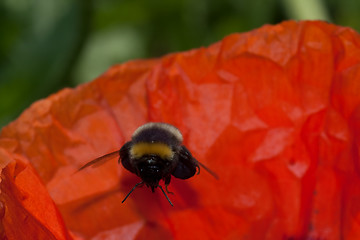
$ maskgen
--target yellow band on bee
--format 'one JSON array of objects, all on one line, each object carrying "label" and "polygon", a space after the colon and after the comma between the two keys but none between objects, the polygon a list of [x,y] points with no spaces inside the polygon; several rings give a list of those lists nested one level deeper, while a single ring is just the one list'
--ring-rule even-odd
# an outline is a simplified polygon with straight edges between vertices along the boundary
[{"label": "yellow band on bee", "polygon": [[174,154],[174,153],[168,145],[163,143],[146,143],[142,142],[144,143],[137,143],[133,145],[130,151],[131,156],[135,158],[138,158],[144,156],[142,155],[151,154],[157,155],[164,159],[172,159]]}]

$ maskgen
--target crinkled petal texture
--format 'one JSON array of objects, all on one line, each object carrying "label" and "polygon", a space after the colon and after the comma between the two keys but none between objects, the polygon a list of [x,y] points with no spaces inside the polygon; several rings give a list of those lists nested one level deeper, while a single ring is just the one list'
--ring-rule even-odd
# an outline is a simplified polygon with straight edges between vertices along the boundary
[{"label": "crinkled petal texture", "polygon": [[[321,22],[301,22],[289,21],[273,26],[266,26],[248,33],[231,35],[209,47],[168,55],[160,59],[136,61],[111,67],[106,73],[92,82],[73,89],[66,89],[34,104],[15,121],[3,129],[0,140],[0,154],[2,171],[0,215],[2,222],[0,229],[2,236],[12,239],[58,239],[286,239],[360,239],[360,35],[350,29]],[[149,121],[160,121],[176,125],[184,134],[184,143],[198,160],[218,173],[219,181],[205,171],[187,180],[173,178],[168,190],[175,193],[169,196],[175,205],[171,207],[159,189],[153,193],[146,187],[136,189],[123,205],[120,201],[140,179],[119,165],[116,158],[96,168],[91,168],[75,173],[80,166],[97,157],[120,148],[129,139],[136,128]]]}]

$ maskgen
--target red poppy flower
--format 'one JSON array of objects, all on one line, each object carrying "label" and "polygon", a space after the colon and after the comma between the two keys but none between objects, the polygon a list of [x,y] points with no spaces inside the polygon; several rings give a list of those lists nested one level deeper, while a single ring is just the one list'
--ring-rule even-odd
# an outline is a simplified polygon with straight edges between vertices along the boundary
[{"label": "red poppy flower", "polygon": [[[16,120],[3,129],[0,140],[0,154],[2,173],[0,207],[2,220],[0,228],[1,237],[11,239],[254,239],[360,239],[360,35],[350,29],[322,22],[301,22],[289,21],[273,26],[266,26],[248,33],[231,35],[209,47],[168,55],[160,59],[136,61],[114,66],[96,80],[73,89],[66,89],[34,104]],[[75,173],[80,166],[97,157],[120,148],[137,127],[149,121],[167,122],[178,127],[184,135],[184,143],[198,160],[217,172],[220,179],[216,180],[205,171],[185,181],[173,178],[169,188],[174,206],[172,208],[159,190],[153,194],[148,188],[137,188],[125,203],[120,204],[124,197],[140,179],[117,164],[116,159],[96,168]]]}]

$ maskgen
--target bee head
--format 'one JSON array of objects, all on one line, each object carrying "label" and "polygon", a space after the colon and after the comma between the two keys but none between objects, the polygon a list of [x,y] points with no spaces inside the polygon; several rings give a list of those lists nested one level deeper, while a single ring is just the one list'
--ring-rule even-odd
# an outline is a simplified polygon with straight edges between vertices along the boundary
[{"label": "bee head", "polygon": [[168,165],[169,161],[164,161],[160,156],[153,154],[146,154],[141,157],[138,162],[137,169],[138,174],[144,182],[147,185],[152,188],[152,192],[159,184],[159,182],[164,176],[164,171]]}]

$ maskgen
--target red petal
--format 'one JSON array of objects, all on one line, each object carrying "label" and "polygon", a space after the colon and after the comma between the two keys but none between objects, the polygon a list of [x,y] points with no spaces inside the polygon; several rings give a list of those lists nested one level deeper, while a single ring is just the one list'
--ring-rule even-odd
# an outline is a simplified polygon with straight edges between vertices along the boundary
[{"label": "red petal", "polygon": [[[115,238],[142,239],[242,239],[360,239],[360,233],[360,80],[360,36],[351,29],[320,22],[299,22],[289,21],[275,26],[266,26],[248,33],[230,35],[220,42],[209,47],[169,55],[157,60],[135,61],[113,67],[96,80],[72,90],[64,90],[33,105],[18,119],[5,128],[1,135],[0,150],[12,161],[2,172],[2,202],[5,207],[3,226],[6,236],[16,236],[17,222],[27,217],[27,222],[21,222],[24,232],[61,239],[69,237],[49,196],[53,199],[60,211],[68,229],[74,238],[99,239]],[[159,190],[154,194],[147,188],[137,188],[125,203],[121,204],[122,199],[140,179],[118,166],[115,160],[97,168],[73,174],[83,164],[99,156],[120,148],[138,126],[149,121],[160,121],[174,124],[182,131],[186,144],[197,159],[216,172],[221,179],[217,180],[205,171],[188,180],[173,179],[168,189],[176,194],[169,196],[176,207],[171,207]]]}]

